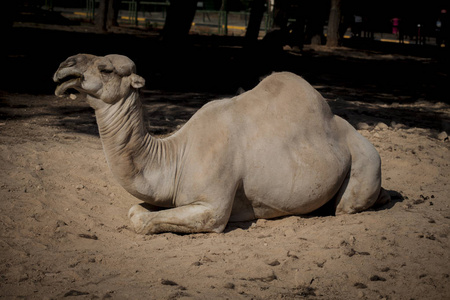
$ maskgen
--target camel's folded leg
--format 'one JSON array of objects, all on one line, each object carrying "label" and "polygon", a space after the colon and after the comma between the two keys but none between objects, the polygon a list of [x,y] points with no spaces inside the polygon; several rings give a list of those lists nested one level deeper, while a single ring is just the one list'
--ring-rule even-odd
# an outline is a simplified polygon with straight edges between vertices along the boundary
[{"label": "camel's folded leg", "polygon": [[[351,170],[344,181],[336,197],[336,214],[349,214],[359,212],[372,207],[375,203],[382,204],[389,200],[389,195],[381,187],[381,159],[377,151],[371,143],[351,128],[351,134],[347,137],[347,141],[352,158]],[[351,127],[348,123],[340,121],[342,126]]]},{"label": "camel's folded leg", "polygon": [[220,225],[211,208],[205,207],[207,206],[193,204],[155,212],[151,212],[140,205],[134,205],[130,210],[128,215],[137,233],[146,234],[150,234],[164,232],[195,233],[196,232],[222,232],[226,225],[226,221],[221,223]]}]

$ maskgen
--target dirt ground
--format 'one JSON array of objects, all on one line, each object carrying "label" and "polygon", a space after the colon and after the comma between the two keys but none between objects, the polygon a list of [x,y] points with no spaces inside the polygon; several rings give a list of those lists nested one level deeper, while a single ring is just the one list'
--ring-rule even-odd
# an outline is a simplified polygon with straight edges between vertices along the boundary
[{"label": "dirt ground", "polygon": [[[382,157],[383,187],[391,192],[392,202],[380,208],[353,215],[333,216],[322,211],[310,215],[229,224],[224,233],[179,235],[170,233],[148,236],[137,235],[131,230],[127,214],[129,208],[139,202],[117,184],[107,166],[92,110],[81,97],[61,99],[49,94],[33,94],[2,91],[0,98],[0,298],[15,299],[242,299],[442,299],[450,297],[450,167],[450,143],[446,134],[450,128],[450,105],[440,101],[431,101],[424,95],[407,94],[408,102],[396,94],[394,101],[347,101],[344,95],[362,95],[353,86],[314,85],[323,93],[335,113],[344,117],[375,145]],[[146,88],[142,94],[150,131],[156,134],[166,134],[182,126],[206,101],[224,96],[205,92],[171,92]],[[389,97],[366,88],[366,97]]]}]

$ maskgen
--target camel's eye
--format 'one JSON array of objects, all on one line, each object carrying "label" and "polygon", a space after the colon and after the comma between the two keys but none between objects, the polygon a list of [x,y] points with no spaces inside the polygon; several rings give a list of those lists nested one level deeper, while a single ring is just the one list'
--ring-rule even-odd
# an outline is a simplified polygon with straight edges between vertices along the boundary
[{"label": "camel's eye", "polygon": [[113,72],[114,70],[114,69],[107,65],[99,65],[98,68],[101,73],[105,74],[109,74]]}]

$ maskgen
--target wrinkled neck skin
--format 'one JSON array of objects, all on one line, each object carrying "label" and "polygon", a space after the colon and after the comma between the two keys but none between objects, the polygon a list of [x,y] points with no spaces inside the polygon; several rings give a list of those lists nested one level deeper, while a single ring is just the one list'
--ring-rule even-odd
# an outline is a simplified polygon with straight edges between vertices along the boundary
[{"label": "wrinkled neck skin", "polygon": [[100,135],[108,164],[113,174],[119,182],[129,193],[142,200],[158,206],[167,207],[173,206],[174,191],[173,186],[168,184],[173,182],[176,172],[176,166],[178,155],[175,143],[170,139],[160,139],[152,137],[147,131],[144,120],[142,105],[139,99],[138,91],[133,89],[127,96],[121,99],[114,104],[107,104],[100,100],[88,95],[87,99],[90,105],[94,108]]}]

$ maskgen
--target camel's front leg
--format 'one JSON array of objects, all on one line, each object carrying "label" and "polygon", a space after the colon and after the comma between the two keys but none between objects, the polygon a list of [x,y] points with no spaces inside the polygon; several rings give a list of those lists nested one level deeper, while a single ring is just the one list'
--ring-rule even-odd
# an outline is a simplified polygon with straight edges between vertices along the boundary
[{"label": "camel's front leg", "polygon": [[203,205],[197,205],[193,204],[155,212],[150,211],[139,205],[134,205],[130,210],[128,215],[137,233],[146,234],[150,234],[164,232],[195,233],[198,232],[221,232],[225,228],[227,221],[223,218],[218,217],[211,209]]}]

